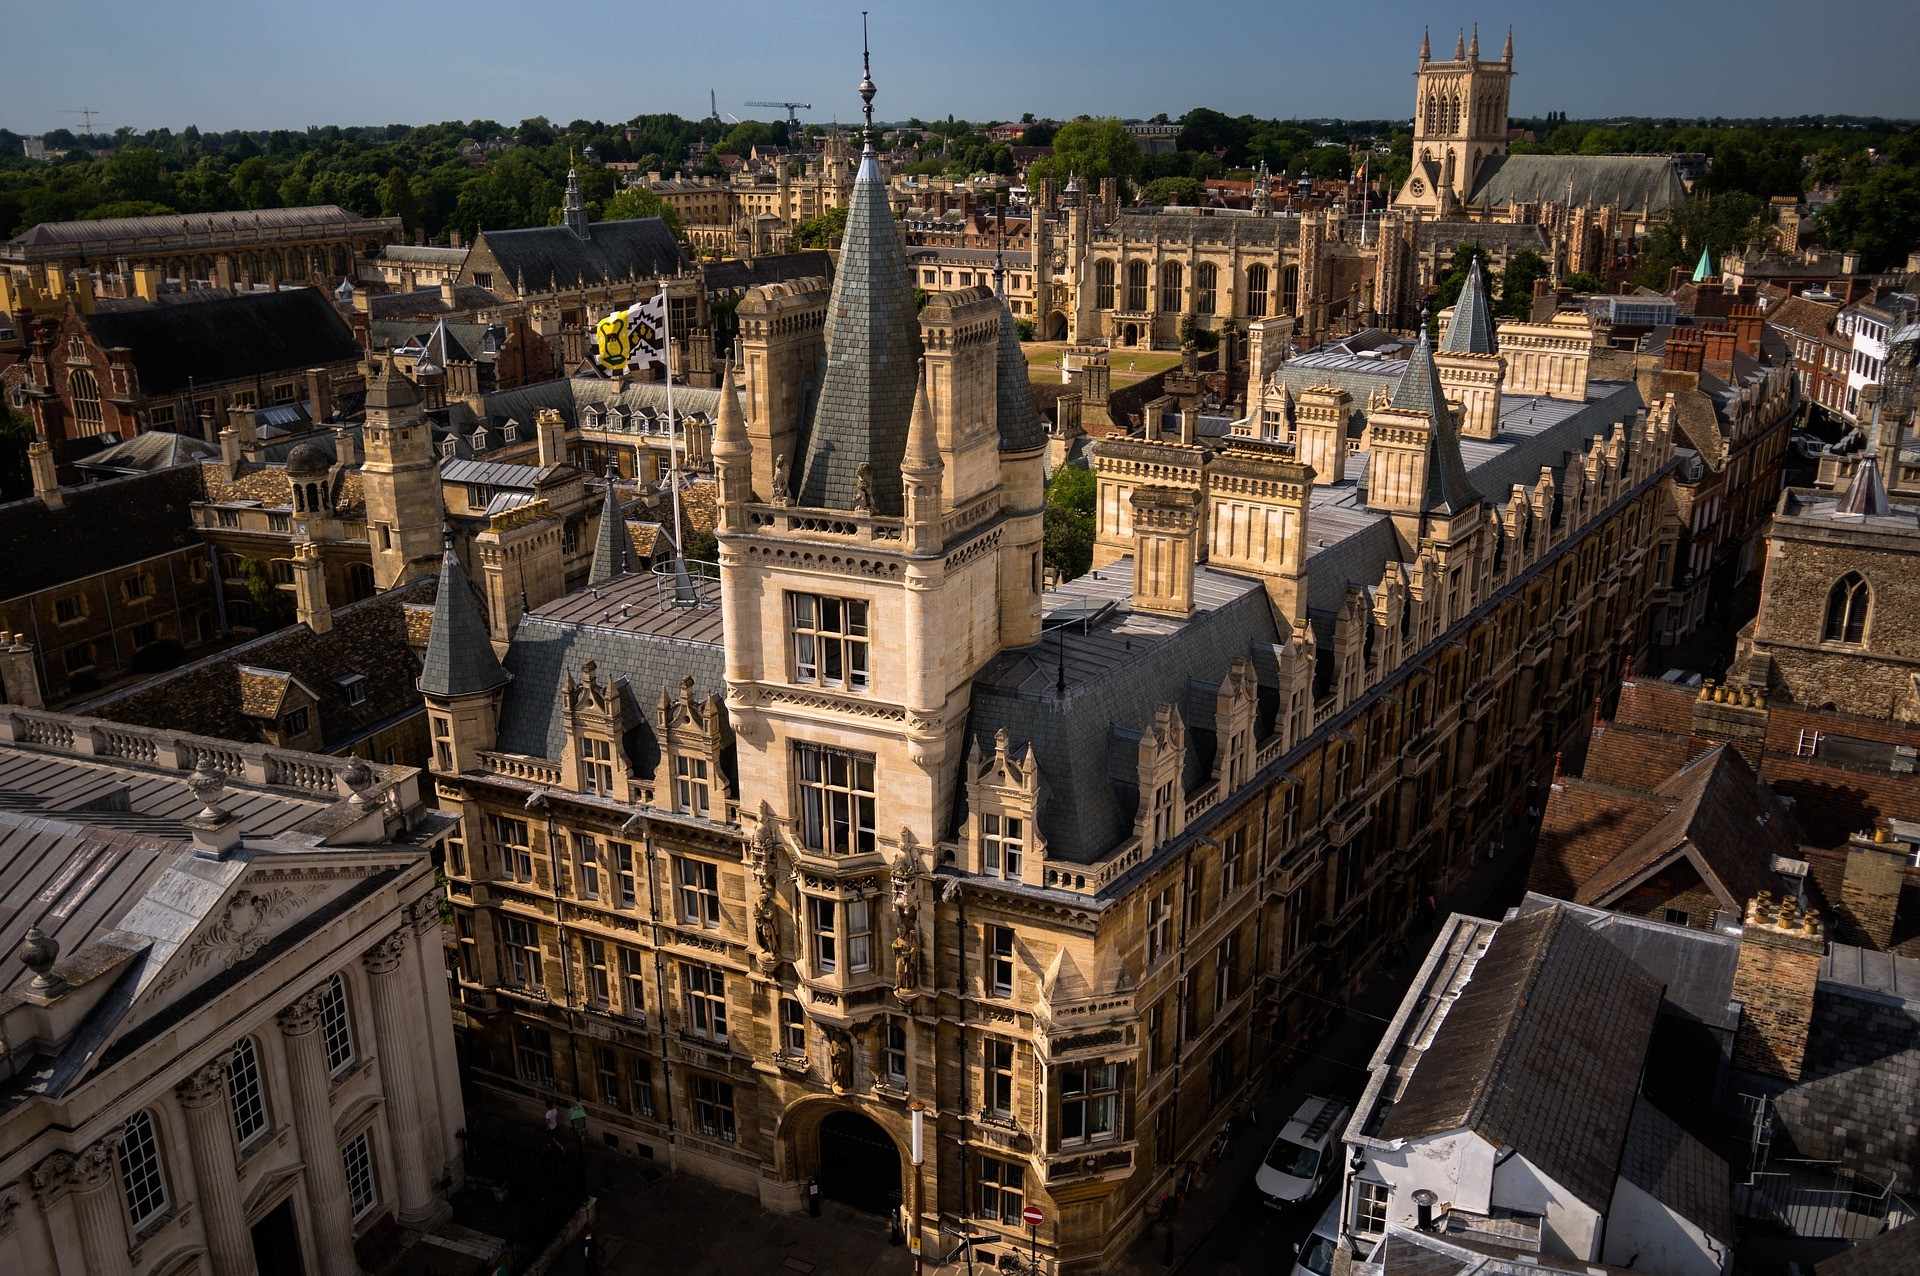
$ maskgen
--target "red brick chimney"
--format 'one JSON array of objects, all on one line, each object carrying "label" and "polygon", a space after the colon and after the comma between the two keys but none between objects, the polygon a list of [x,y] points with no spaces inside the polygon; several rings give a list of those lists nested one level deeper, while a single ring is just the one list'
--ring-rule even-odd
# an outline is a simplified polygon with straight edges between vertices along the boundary
[{"label": "red brick chimney", "polygon": [[1759,306],[1749,303],[1733,305],[1729,316],[1734,335],[1736,347],[1753,358],[1760,358],[1762,319]]},{"label": "red brick chimney", "polygon": [[1791,897],[1775,901],[1769,892],[1761,892],[1747,907],[1731,996],[1743,1006],[1734,1046],[1734,1067],[1795,1082],[1800,1079],[1810,1030],[1818,971],[1826,946],[1824,928],[1816,912],[1803,912]]},{"label": "red brick chimney", "polygon": [[1677,331],[1669,334],[1665,347],[1664,368],[1669,371],[1700,372],[1703,366],[1705,345],[1698,337],[1678,335]]},{"label": "red brick chimney", "polygon": [[1877,828],[1870,833],[1856,835],[1849,839],[1840,904],[1847,941],[1880,951],[1888,951],[1892,942],[1896,912],[1906,873],[1906,846],[1893,840],[1885,828]]},{"label": "red brick chimney", "polygon": [[1736,338],[1733,330],[1726,328],[1703,329],[1704,348],[1703,359],[1709,362],[1730,362],[1736,345]]}]

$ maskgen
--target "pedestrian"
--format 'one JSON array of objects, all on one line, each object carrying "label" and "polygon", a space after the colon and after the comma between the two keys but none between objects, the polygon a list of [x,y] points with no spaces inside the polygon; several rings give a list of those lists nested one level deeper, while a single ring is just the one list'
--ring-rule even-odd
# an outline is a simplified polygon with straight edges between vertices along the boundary
[{"label": "pedestrian", "polygon": [[559,1117],[557,1103],[550,1102],[549,1106],[544,1113],[546,1128],[550,1136],[556,1134]]},{"label": "pedestrian", "polygon": [[583,1271],[589,1276],[597,1276],[600,1270],[601,1248],[590,1227],[583,1233],[582,1246]]}]

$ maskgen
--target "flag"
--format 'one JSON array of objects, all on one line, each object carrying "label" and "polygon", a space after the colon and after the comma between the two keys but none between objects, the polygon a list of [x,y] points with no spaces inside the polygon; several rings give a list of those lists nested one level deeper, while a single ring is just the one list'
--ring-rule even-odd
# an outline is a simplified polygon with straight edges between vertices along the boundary
[{"label": "flag", "polygon": [[596,324],[595,362],[607,372],[620,372],[630,364],[666,363],[665,332],[666,300],[663,292],[608,316]]}]

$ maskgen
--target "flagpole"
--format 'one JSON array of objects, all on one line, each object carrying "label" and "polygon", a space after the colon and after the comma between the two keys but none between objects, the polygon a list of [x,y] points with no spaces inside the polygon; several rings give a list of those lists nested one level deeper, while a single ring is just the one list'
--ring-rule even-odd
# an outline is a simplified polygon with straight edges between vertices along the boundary
[{"label": "flagpole", "polygon": [[670,314],[670,298],[664,278],[661,283],[663,352],[665,363],[667,428],[669,443],[669,480],[671,495],[673,524],[671,538],[677,560],[683,559],[682,544],[680,499],[677,464],[677,422],[673,410],[672,345]]}]

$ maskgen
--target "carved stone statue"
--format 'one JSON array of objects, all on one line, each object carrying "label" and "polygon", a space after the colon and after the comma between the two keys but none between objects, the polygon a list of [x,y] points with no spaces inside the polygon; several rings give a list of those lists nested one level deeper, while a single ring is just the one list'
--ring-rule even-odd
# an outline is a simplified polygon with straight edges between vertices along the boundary
[{"label": "carved stone statue", "polygon": [[787,456],[776,451],[773,462],[771,503],[777,507],[786,507],[790,502],[791,496]]},{"label": "carved stone statue", "polygon": [[854,499],[855,510],[862,512],[872,512],[874,508],[874,496],[872,468],[869,462],[862,462],[857,466]]},{"label": "carved stone statue", "polygon": [[770,879],[765,881],[754,907],[754,931],[763,966],[770,966],[778,961],[779,941],[775,895]]},{"label": "carved stone statue", "polygon": [[830,1082],[835,1094],[847,1094],[853,1087],[853,1050],[851,1038],[843,1031],[833,1030],[826,1033],[829,1058]]},{"label": "carved stone statue", "polygon": [[895,990],[904,1000],[917,992],[919,979],[919,957],[920,953],[917,930],[910,925],[904,925],[892,941],[895,967]]}]

